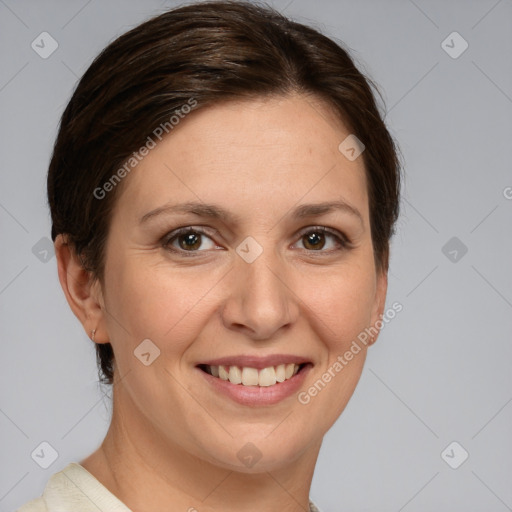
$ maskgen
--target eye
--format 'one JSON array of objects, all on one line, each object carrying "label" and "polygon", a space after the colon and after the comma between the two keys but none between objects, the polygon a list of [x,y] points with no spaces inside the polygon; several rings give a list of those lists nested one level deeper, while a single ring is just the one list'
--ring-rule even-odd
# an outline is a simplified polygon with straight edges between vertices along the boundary
[{"label": "eye", "polygon": [[315,251],[328,252],[348,248],[349,244],[347,237],[337,231],[321,226],[317,226],[309,229],[306,232],[302,232],[301,236],[298,242],[302,242],[305,249],[309,251]]},{"label": "eye", "polygon": [[[162,245],[166,250],[184,255],[191,256],[195,253],[221,248],[212,239],[202,228],[192,227],[190,226],[177,229],[166,235],[162,240]],[[340,232],[323,226],[313,226],[302,232],[297,243],[302,243],[305,250],[311,252],[332,252],[338,250],[348,249],[350,246],[350,242],[347,237]]]},{"label": "eye", "polygon": [[185,227],[176,230],[166,235],[162,241],[162,244],[165,249],[177,252],[200,252],[218,247],[208,235],[202,230],[198,228]]}]

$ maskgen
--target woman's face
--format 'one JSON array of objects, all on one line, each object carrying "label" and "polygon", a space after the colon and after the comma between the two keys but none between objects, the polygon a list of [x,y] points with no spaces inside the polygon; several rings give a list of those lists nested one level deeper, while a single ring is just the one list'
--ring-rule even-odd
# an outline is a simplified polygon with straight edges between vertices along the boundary
[{"label": "woman's face", "polygon": [[[386,277],[375,272],[366,181],[362,157],[350,161],[337,147],[350,133],[321,103],[301,95],[284,98],[221,104],[191,113],[136,166],[124,181],[113,214],[106,248],[105,279],[100,298],[105,310],[100,325],[113,345],[116,361],[115,409],[134,436],[150,432],[160,440],[162,453],[177,447],[218,466],[250,472],[274,469],[297,459],[318,443],[344,409],[360,377],[366,353],[364,346],[339,372],[333,369],[360,333],[379,319],[386,291]],[[248,385],[232,383],[204,372],[208,363],[214,366],[239,366],[231,370],[230,378],[242,377]],[[262,371],[257,369],[307,362],[292,379],[266,385],[287,376],[286,366]],[[317,393],[307,392],[317,381]]]}]

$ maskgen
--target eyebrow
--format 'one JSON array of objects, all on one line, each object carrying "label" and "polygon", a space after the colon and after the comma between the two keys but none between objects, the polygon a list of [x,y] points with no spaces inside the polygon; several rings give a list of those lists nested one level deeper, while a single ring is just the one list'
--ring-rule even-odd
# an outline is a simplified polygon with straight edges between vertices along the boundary
[{"label": "eyebrow", "polygon": [[[159,207],[143,215],[140,220],[141,224],[146,222],[150,219],[165,214],[179,213],[182,214],[192,214],[203,217],[219,219],[226,222],[237,222],[240,218],[236,215],[223,208],[213,204],[209,204],[198,202],[187,202],[185,203],[166,205]],[[340,200],[327,202],[306,204],[301,205],[292,210],[290,214],[293,218],[301,218],[318,216],[337,211],[347,213],[359,219],[362,224],[364,224],[363,218],[358,209],[344,201]]]},{"label": "eyebrow", "polygon": [[185,214],[194,214],[201,217],[207,217],[214,218],[226,221],[235,220],[239,217],[216,205],[197,202],[187,202],[174,205],[166,205],[157,208],[147,213],[140,219],[140,223],[143,223],[154,217],[164,214],[180,213]]},{"label": "eyebrow", "polygon": [[293,211],[292,216],[299,218],[323,215],[335,211],[342,211],[358,218],[361,223],[364,224],[362,215],[359,210],[346,202],[341,200],[335,201],[312,204],[305,204],[298,207]]}]

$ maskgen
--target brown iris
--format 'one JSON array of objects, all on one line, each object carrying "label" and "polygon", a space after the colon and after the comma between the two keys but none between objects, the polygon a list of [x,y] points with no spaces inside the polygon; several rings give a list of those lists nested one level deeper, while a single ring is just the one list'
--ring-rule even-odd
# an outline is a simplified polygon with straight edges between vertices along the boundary
[{"label": "brown iris", "polygon": [[320,249],[324,247],[325,243],[325,236],[323,233],[313,232],[303,236],[304,246],[308,249]]},{"label": "brown iris", "polygon": [[201,235],[197,233],[191,232],[184,235],[179,236],[178,239],[180,248],[187,250],[193,250],[199,248],[201,244]]}]

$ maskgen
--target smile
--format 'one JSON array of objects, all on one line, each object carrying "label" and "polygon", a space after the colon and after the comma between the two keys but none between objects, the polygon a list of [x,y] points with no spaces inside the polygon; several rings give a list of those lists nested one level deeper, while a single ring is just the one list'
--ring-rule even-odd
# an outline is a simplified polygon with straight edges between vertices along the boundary
[{"label": "smile", "polygon": [[199,365],[200,369],[212,376],[236,385],[267,387],[275,385],[286,381],[290,379],[300,371],[305,364],[288,363],[286,364],[280,364],[276,366],[270,366],[260,369],[246,366],[242,367],[234,365],[230,366],[224,365]]},{"label": "smile", "polygon": [[[201,364],[195,367],[198,374],[202,376],[207,387],[217,395],[226,397],[242,405],[254,407],[274,405],[292,396],[300,391],[309,372],[313,368],[313,364],[309,362],[300,364],[294,363],[281,363],[271,367],[268,362],[263,363],[260,361],[252,366],[217,364]],[[253,366],[260,366],[259,370]]]}]

